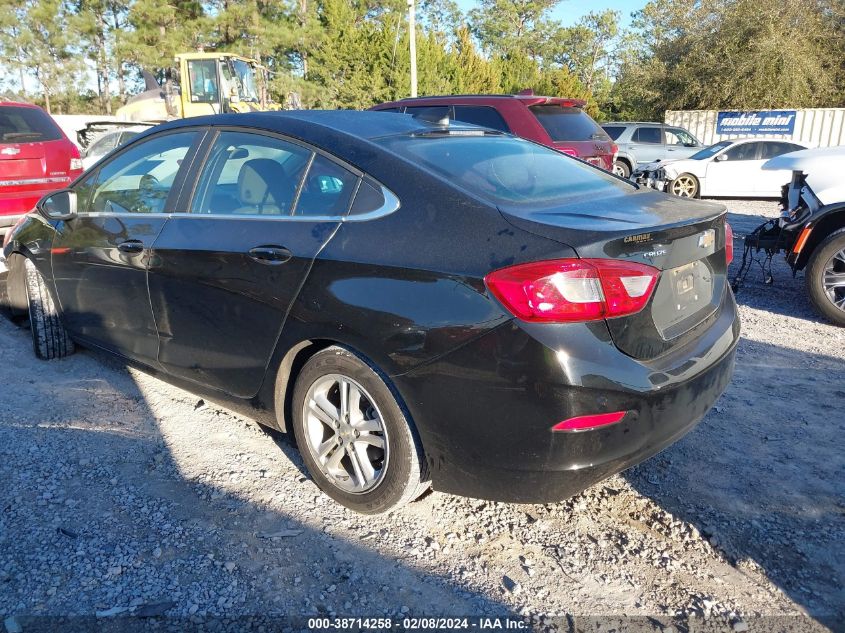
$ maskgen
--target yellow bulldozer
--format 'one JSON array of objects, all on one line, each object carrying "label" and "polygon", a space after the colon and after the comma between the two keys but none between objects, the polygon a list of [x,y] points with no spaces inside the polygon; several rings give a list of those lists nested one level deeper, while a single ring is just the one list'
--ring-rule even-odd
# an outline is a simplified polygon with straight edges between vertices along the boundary
[{"label": "yellow bulldozer", "polygon": [[144,122],[161,122],[173,119],[219,113],[281,110],[280,105],[271,101],[268,96],[268,70],[255,60],[230,53],[199,52],[180,54],[175,57],[176,65],[161,72],[161,82],[149,71],[143,71],[145,90],[132,98],[115,113],[120,121]]}]

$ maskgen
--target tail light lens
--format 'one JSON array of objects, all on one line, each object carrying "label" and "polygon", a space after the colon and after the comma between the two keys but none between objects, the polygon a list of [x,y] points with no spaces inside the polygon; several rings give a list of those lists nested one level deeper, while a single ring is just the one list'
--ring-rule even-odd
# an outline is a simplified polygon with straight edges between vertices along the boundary
[{"label": "tail light lens", "polygon": [[555,149],[567,155],[578,158],[578,153],[574,148],[564,147],[560,147]]},{"label": "tail light lens", "polygon": [[648,303],[659,276],[659,269],[639,263],[602,259],[558,259],[517,265],[492,272],[485,277],[485,283],[492,294],[516,317],[530,322],[576,322],[618,317],[637,313]]},{"label": "tail light lens", "polygon": [[732,228],[728,222],[725,222],[725,246],[726,264],[730,264],[734,258],[734,241],[733,232]]}]

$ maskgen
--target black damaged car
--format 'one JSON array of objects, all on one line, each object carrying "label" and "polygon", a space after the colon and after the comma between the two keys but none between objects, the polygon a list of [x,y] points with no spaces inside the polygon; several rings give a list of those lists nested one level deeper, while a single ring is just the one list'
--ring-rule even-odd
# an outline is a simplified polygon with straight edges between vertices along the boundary
[{"label": "black damaged car", "polygon": [[412,500],[427,489],[512,502],[547,502],[565,498],[656,453],[685,434],[704,416],[730,380],[740,325],[726,273],[733,252],[723,207],[645,190],[556,151],[493,130],[375,112],[294,112],[227,115],[182,120],[156,127],[111,154],[66,189],[51,195],[6,237],[11,307],[29,315],[35,351],[41,359],[65,356],[78,344],[107,350],[196,392],[213,396],[273,427],[293,432],[307,468],[326,494],[358,512],[383,513]]}]

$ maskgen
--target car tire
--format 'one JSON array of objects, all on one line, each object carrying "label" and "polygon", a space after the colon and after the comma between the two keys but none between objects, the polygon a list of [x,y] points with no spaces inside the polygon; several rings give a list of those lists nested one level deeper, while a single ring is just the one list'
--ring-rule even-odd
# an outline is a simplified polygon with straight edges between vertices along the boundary
[{"label": "car tire", "polygon": [[65,357],[74,352],[74,345],[65,328],[49,290],[42,276],[32,261],[28,258],[24,260],[26,288],[30,326],[32,337],[34,353],[39,359],[47,360]]},{"label": "car tire", "polygon": [[345,348],[332,346],[313,355],[305,364],[297,377],[292,399],[292,424],[295,438],[304,462],[315,483],[331,498],[350,509],[363,514],[378,514],[390,512],[419,497],[430,486],[427,466],[420,441],[409,415],[384,374],[364,359]]},{"label": "car tire", "polygon": [[700,183],[695,175],[687,173],[683,173],[669,183],[668,191],[673,194],[680,197],[697,198],[700,192]]},{"label": "car tire", "polygon": [[845,327],[845,287],[839,287],[831,285],[834,281],[830,276],[840,274],[845,275],[845,229],[840,229],[827,237],[814,250],[808,262],[805,275],[805,282],[810,300],[819,313],[834,324],[841,327]]},{"label": "car tire", "polygon": [[618,176],[625,179],[629,178],[631,173],[631,169],[625,161],[617,160],[613,162],[613,173]]}]

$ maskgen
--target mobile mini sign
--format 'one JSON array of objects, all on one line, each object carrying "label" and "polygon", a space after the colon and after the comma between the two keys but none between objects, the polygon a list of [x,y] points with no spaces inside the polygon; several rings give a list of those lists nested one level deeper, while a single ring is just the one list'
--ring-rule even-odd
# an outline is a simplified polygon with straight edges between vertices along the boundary
[{"label": "mobile mini sign", "polygon": [[745,135],[764,135],[768,134],[781,135],[792,135],[794,130],[796,114],[795,110],[788,111],[747,111],[743,112],[721,111],[717,113],[717,134],[722,135],[740,134]]}]

